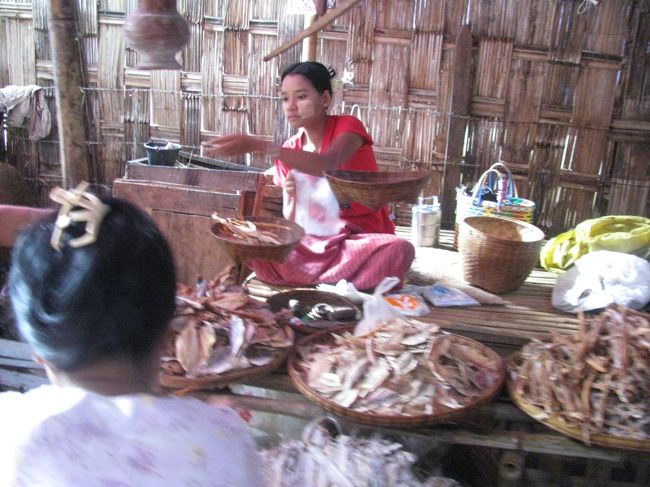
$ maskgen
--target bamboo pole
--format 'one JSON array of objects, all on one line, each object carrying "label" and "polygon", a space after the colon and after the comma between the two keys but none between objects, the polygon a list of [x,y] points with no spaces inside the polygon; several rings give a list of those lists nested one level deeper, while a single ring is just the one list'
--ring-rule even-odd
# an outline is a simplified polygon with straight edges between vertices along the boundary
[{"label": "bamboo pole", "polygon": [[279,55],[311,35],[316,33],[321,29],[342,15],[357,4],[361,0],[348,0],[348,2],[328,12],[324,15],[316,20],[314,23],[278,48],[266,55],[263,59],[266,62]]},{"label": "bamboo pole", "polygon": [[89,180],[89,158],[85,143],[86,138],[83,93],[83,68],[81,63],[80,40],[77,25],[78,12],[75,0],[50,0],[50,13],[48,23],[52,38],[52,56],[54,64],[57,116],[60,148],[60,160],[64,188],[76,187],[80,182]]}]

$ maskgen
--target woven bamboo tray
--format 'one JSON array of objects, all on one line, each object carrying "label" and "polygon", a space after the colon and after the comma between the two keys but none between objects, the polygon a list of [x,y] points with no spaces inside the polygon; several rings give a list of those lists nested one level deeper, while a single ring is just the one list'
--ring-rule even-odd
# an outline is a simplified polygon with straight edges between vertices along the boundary
[{"label": "woven bamboo tray", "polygon": [[321,332],[325,330],[331,332],[335,331],[339,332],[352,329],[357,322],[361,317],[361,311],[352,301],[338,294],[311,289],[297,289],[276,293],[267,299],[267,303],[273,312],[277,312],[284,308],[289,309],[289,301],[294,299],[300,302],[305,307],[310,308],[316,304],[323,303],[333,306],[352,307],[356,312],[356,317],[351,319],[331,321],[325,319],[304,321],[304,325],[289,324],[295,331],[305,334],[311,334]]},{"label": "woven bamboo tray", "polygon": [[208,374],[195,377],[189,377],[182,375],[174,375],[166,373],[163,370],[159,375],[159,380],[162,386],[172,389],[179,389],[187,392],[199,390],[207,390],[224,388],[233,383],[249,380],[262,377],[277,369],[283,364],[287,357],[291,348],[278,349],[274,354],[272,361],[265,365],[261,366],[253,366],[241,369],[234,370],[221,374]]},{"label": "woven bamboo tray", "polygon": [[313,345],[330,343],[334,341],[332,332],[323,332],[317,334],[309,335],[298,342],[289,356],[287,364],[288,373],[296,389],[307,398],[328,411],[341,416],[349,418],[359,423],[374,426],[399,427],[407,427],[428,426],[447,421],[464,415],[475,408],[491,401],[501,390],[505,381],[505,367],[501,358],[496,352],[476,341],[459,335],[452,334],[454,340],[481,347],[486,354],[500,363],[499,380],[482,396],[466,406],[459,408],[428,415],[409,416],[405,415],[379,415],[366,412],[360,412],[342,406],[329,399],[322,396],[308,385],[304,376],[305,372],[300,365],[302,360],[300,350]]},{"label": "woven bamboo tray", "polygon": [[520,287],[538,262],[539,254],[545,234],[538,228],[531,224],[516,220],[499,217],[481,216],[465,218],[460,225],[458,245],[462,262],[464,279],[469,283],[494,293],[506,292]]},{"label": "woven bamboo tray", "polygon": [[253,222],[261,230],[272,232],[282,243],[278,245],[274,244],[257,242],[253,243],[247,242],[237,238],[225,230],[222,223],[215,223],[212,227],[211,232],[223,250],[236,262],[242,262],[252,259],[283,261],[298,244],[304,235],[304,229],[297,224],[286,219],[274,217],[247,217],[247,220]]},{"label": "woven bamboo tray", "polygon": [[[603,434],[594,434],[590,435],[590,441],[588,445],[584,440],[580,428],[566,421],[563,417],[557,416],[551,416],[544,419],[540,419],[544,414],[543,410],[516,393],[514,385],[509,379],[507,385],[508,392],[513,402],[524,412],[537,421],[554,430],[569,437],[577,440],[589,446],[597,446],[643,452],[650,452],[650,440],[638,440]],[[508,360],[508,364],[515,364],[519,359],[519,353],[513,353]]]},{"label": "woven bamboo tray", "polygon": [[346,204],[352,202],[357,202],[375,211],[390,202],[400,201],[415,203],[425,184],[431,176],[431,171],[380,172],[334,170],[336,171],[325,171],[325,175],[334,193],[341,204]]}]

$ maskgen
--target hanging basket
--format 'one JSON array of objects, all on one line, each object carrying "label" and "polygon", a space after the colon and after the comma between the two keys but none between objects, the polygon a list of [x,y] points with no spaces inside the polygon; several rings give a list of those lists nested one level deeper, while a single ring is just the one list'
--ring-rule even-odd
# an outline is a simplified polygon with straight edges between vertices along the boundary
[{"label": "hanging basket", "polygon": [[[518,193],[511,172],[505,163],[497,162],[483,173],[474,187],[471,195],[467,195],[462,188],[457,188],[457,196],[454,247],[457,247],[459,226],[464,219],[469,216],[499,216],[533,224],[536,203],[530,200],[518,197]],[[501,201],[490,201],[484,199],[484,194],[489,191],[493,191],[496,195],[500,188],[503,192]],[[497,187],[501,182],[505,183],[503,188]]]}]

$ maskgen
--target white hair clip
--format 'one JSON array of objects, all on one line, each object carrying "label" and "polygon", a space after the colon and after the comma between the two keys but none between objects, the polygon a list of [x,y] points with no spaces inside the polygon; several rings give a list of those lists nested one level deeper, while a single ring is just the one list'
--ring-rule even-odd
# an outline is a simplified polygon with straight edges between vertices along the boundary
[{"label": "white hair clip", "polygon": [[[86,191],[88,183],[83,181],[75,189],[67,190],[57,187],[50,191],[50,199],[62,205],[58,213],[50,243],[55,250],[60,251],[63,245],[61,241],[63,230],[75,222],[85,221],[85,234],[79,237],[70,240],[66,243],[73,248],[78,248],[91,244],[96,241],[100,225],[104,217],[110,210],[110,206],[105,204],[95,195]],[[84,209],[74,210],[76,206]]]}]

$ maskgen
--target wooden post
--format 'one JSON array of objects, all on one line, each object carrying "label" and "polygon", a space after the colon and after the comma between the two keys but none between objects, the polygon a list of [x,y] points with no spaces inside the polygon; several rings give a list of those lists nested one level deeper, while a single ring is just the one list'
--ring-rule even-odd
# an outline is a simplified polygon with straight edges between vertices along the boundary
[{"label": "wooden post", "polygon": [[459,164],[462,157],[468,116],[470,111],[471,93],[471,72],[472,38],[469,26],[462,26],[455,40],[454,55],[453,80],[449,113],[449,129],[447,135],[447,147],[443,178],[443,186],[441,208],[441,222],[442,228],[449,229],[453,228],[455,219],[456,199],[456,189],[460,182],[460,168]]},{"label": "wooden post", "polygon": [[50,0],[50,8],[48,24],[51,33],[55,80],[57,116],[63,184],[65,188],[75,187],[82,181],[89,181],[89,162],[88,151],[85,144],[86,135],[82,88],[84,80],[79,35],[77,24],[77,8],[75,0]]}]

